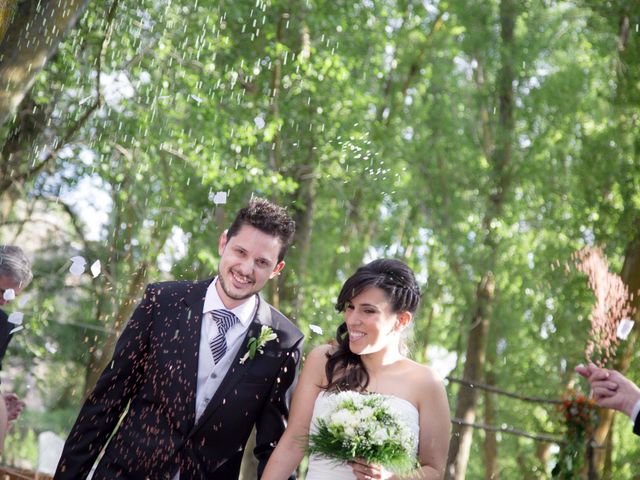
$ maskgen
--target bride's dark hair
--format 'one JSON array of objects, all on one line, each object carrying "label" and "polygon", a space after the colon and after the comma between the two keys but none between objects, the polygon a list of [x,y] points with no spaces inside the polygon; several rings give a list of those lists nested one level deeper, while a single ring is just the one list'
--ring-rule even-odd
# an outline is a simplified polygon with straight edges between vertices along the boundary
[{"label": "bride's dark hair", "polygon": [[[351,300],[368,288],[379,288],[385,292],[393,313],[397,313],[407,311],[414,314],[418,306],[421,294],[413,272],[405,263],[394,259],[378,259],[358,268],[356,272],[346,280],[338,296],[335,308],[339,312],[344,312]],[[337,348],[333,353],[328,354],[325,369],[328,384],[323,388],[330,391],[341,390],[366,390],[369,382],[369,375],[365,368],[359,355],[352,353],[349,347],[349,341],[346,323],[344,322],[338,327],[336,336]]]}]

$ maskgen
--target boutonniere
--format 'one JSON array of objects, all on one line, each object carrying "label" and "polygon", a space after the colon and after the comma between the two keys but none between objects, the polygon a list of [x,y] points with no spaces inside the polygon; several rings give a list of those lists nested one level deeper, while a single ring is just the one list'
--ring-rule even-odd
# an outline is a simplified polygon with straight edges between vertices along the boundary
[{"label": "boutonniere", "polygon": [[263,325],[261,329],[260,333],[258,337],[252,337],[248,340],[247,345],[248,350],[245,354],[240,360],[240,364],[244,364],[247,359],[253,359],[257,353],[263,353],[264,346],[268,342],[277,339],[277,335],[270,327]]}]

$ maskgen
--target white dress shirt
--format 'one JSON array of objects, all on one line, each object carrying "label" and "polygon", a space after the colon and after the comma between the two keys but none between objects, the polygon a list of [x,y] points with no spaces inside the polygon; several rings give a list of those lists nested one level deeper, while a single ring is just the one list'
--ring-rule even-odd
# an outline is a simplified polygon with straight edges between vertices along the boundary
[{"label": "white dress shirt", "polygon": [[[254,316],[257,305],[256,295],[252,296],[243,303],[233,309],[226,309],[215,287],[218,280],[216,276],[209,286],[206,293],[203,309],[203,315],[200,338],[196,398],[196,423],[211,399],[217,390],[241,347],[244,338]],[[240,320],[228,330],[225,336],[227,345],[227,349],[224,355],[216,365],[214,362],[210,344],[218,333],[217,325],[210,312],[217,309],[225,309],[232,311]]]},{"label": "white dress shirt", "polygon": [[[204,303],[199,346],[196,399],[195,419],[197,423],[211,399],[219,387],[226,373],[231,366],[241,347],[247,331],[254,317],[257,306],[257,295],[253,295],[240,305],[232,309],[226,308],[220,298],[215,286],[218,280],[217,276],[210,284],[207,290]],[[226,352],[216,365],[209,344],[218,333],[217,325],[210,312],[217,309],[231,310],[240,320],[230,328],[225,335],[227,346]],[[173,480],[179,480],[180,472],[173,476]]]}]

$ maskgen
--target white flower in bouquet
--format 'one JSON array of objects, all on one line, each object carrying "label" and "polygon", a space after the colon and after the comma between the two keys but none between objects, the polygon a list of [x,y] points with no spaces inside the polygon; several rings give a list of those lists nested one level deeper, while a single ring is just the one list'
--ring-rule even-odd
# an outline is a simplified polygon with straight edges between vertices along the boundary
[{"label": "white flower in bouquet", "polygon": [[411,473],[419,466],[416,456],[417,438],[389,403],[388,397],[378,394],[364,394],[352,391],[333,393],[328,413],[316,420],[317,431],[309,436],[309,453],[320,455],[339,463],[359,458],[371,464],[380,464],[399,476]]}]

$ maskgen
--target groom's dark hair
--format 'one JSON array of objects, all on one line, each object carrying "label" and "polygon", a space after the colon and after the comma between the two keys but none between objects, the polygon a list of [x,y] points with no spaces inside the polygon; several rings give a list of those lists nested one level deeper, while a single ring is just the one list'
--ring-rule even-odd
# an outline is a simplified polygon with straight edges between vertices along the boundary
[{"label": "groom's dark hair", "polygon": [[278,237],[281,243],[281,247],[278,257],[278,262],[282,261],[288,249],[292,242],[296,226],[294,220],[290,217],[285,209],[263,198],[255,197],[250,200],[247,206],[239,210],[233,222],[227,232],[227,239],[231,238],[238,233],[243,225],[250,225],[267,234]]}]

